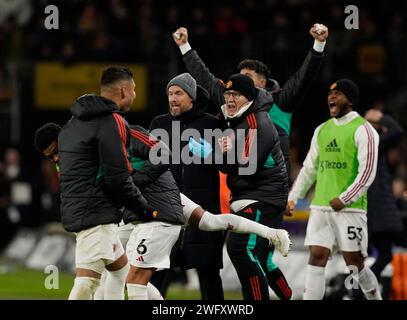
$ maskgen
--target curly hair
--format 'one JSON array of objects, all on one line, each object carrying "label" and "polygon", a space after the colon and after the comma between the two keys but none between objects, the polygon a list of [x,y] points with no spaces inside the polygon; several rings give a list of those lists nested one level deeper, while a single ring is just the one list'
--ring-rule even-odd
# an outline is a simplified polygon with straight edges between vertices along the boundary
[{"label": "curly hair", "polygon": [[35,148],[39,151],[42,152],[54,141],[58,141],[58,136],[61,130],[61,126],[57,124],[53,123],[47,123],[41,127],[35,132],[34,143]]}]

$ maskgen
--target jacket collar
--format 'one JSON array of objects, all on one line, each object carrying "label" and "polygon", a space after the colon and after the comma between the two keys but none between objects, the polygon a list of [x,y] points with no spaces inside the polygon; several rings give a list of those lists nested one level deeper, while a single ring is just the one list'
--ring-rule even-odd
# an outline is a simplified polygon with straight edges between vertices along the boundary
[{"label": "jacket collar", "polygon": [[228,123],[236,119],[240,118],[252,105],[253,103],[253,99],[252,101],[248,101],[245,106],[240,109],[235,115],[231,116],[229,116],[227,112],[227,108],[226,104],[222,105],[221,107],[222,113],[225,119]]}]

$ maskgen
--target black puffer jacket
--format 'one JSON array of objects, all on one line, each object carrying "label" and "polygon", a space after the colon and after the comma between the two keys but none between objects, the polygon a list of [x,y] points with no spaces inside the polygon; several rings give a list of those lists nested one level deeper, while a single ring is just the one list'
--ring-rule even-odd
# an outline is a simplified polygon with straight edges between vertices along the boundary
[{"label": "black puffer jacket", "polygon": [[[272,101],[272,96],[262,89],[256,89],[256,94],[252,104],[241,116],[228,121],[228,125],[234,132],[232,154],[235,154],[235,164],[222,166],[222,171],[228,174],[227,180],[227,184],[232,194],[232,202],[237,200],[248,199],[268,203],[283,208],[286,204],[288,193],[288,178],[284,158],[280,146],[279,135],[273,123],[268,115],[269,106]],[[243,155],[248,159],[248,165],[244,163]],[[244,136],[238,134],[239,131],[245,132]],[[255,170],[248,170],[250,166]],[[248,131],[252,129],[252,134]]]},{"label": "black puffer jacket", "polygon": [[[215,165],[201,164],[192,164],[174,163],[176,158],[173,154],[179,150],[172,150],[172,162],[170,166],[171,171],[181,192],[205,209],[215,214],[220,213],[219,184],[219,173]],[[171,148],[179,143],[182,151],[187,145],[188,141],[180,141],[180,136],[173,136],[172,125],[179,126],[181,135],[186,129],[195,129],[199,131],[203,139],[204,135],[204,129],[215,129],[221,127],[221,122],[215,117],[205,112],[208,105],[209,99],[208,93],[198,85],[197,94],[197,98],[193,108],[180,116],[175,118],[169,113],[155,117],[150,124],[150,132],[155,129],[163,129],[168,133],[169,141],[164,141]],[[181,245],[183,250],[184,266],[187,268],[194,268],[210,266],[217,268],[222,268],[222,256],[223,236],[222,232],[208,232],[202,231],[195,227],[190,226],[186,228]]]},{"label": "black puffer jacket", "polygon": [[171,158],[171,153],[168,147],[161,141],[159,141],[146,130],[139,126],[131,126],[131,162],[134,170],[133,177],[133,181],[140,190],[150,206],[154,208],[159,213],[151,221],[163,221],[183,225],[185,222],[180,196],[180,192],[169,168],[169,161]]},{"label": "black puffer jacket", "polygon": [[399,232],[403,230],[403,224],[398,210],[396,204],[396,200],[393,194],[392,186],[394,178],[394,174],[387,157],[389,149],[396,147],[400,142],[403,135],[403,130],[396,121],[389,116],[384,115],[380,123],[387,129],[379,131],[379,153],[376,176],[368,191],[368,229],[371,234],[382,232]]},{"label": "black puffer jacket", "polygon": [[102,224],[117,223],[122,219],[122,213],[118,208],[122,205],[136,212],[143,213],[147,207],[147,203],[134,183],[131,176],[132,168],[127,156],[130,139],[129,130],[126,122],[120,114],[116,104],[111,101],[95,95],[86,95],[77,99],[76,103],[71,108],[72,118],[61,130],[58,141],[60,160],[61,208],[61,214],[63,226],[67,231],[76,232]]}]

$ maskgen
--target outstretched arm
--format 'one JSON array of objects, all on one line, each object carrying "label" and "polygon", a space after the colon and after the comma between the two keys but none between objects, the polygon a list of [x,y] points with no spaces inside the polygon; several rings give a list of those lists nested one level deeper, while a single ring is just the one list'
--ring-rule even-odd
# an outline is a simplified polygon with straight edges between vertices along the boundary
[{"label": "outstretched arm", "polygon": [[309,32],[314,39],[314,43],[313,47],[307,55],[299,70],[291,76],[289,80],[285,83],[280,93],[275,95],[275,100],[278,107],[283,111],[288,113],[292,113],[296,107],[300,105],[307,92],[309,89],[312,82],[316,80],[324,57],[324,49],[328,35],[328,29],[326,26],[318,24],[314,24],[311,28]]},{"label": "outstretched arm", "polygon": [[211,99],[216,105],[220,106],[224,104],[224,96],[223,98],[224,85],[223,81],[215,77],[210,71],[198,55],[196,51],[192,49],[188,41],[188,32],[186,28],[182,27],[173,33],[173,37],[176,44],[178,45],[183,56],[183,60],[188,71],[197,82],[200,85],[209,92]]}]

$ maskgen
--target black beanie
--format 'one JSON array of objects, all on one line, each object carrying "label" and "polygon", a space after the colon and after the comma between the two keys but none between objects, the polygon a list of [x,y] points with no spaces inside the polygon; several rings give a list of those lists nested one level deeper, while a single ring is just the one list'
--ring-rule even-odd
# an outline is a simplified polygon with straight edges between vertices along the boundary
[{"label": "black beanie", "polygon": [[348,79],[341,79],[339,80],[338,80],[330,86],[330,90],[337,90],[342,92],[352,104],[353,105],[353,109],[357,108],[359,100],[359,91],[358,87],[352,80]]},{"label": "black beanie", "polygon": [[255,86],[253,80],[249,77],[245,75],[241,74],[235,74],[228,78],[228,79],[225,86],[225,90],[224,91],[234,90],[239,92],[244,96],[250,101],[254,99],[255,95]]}]

